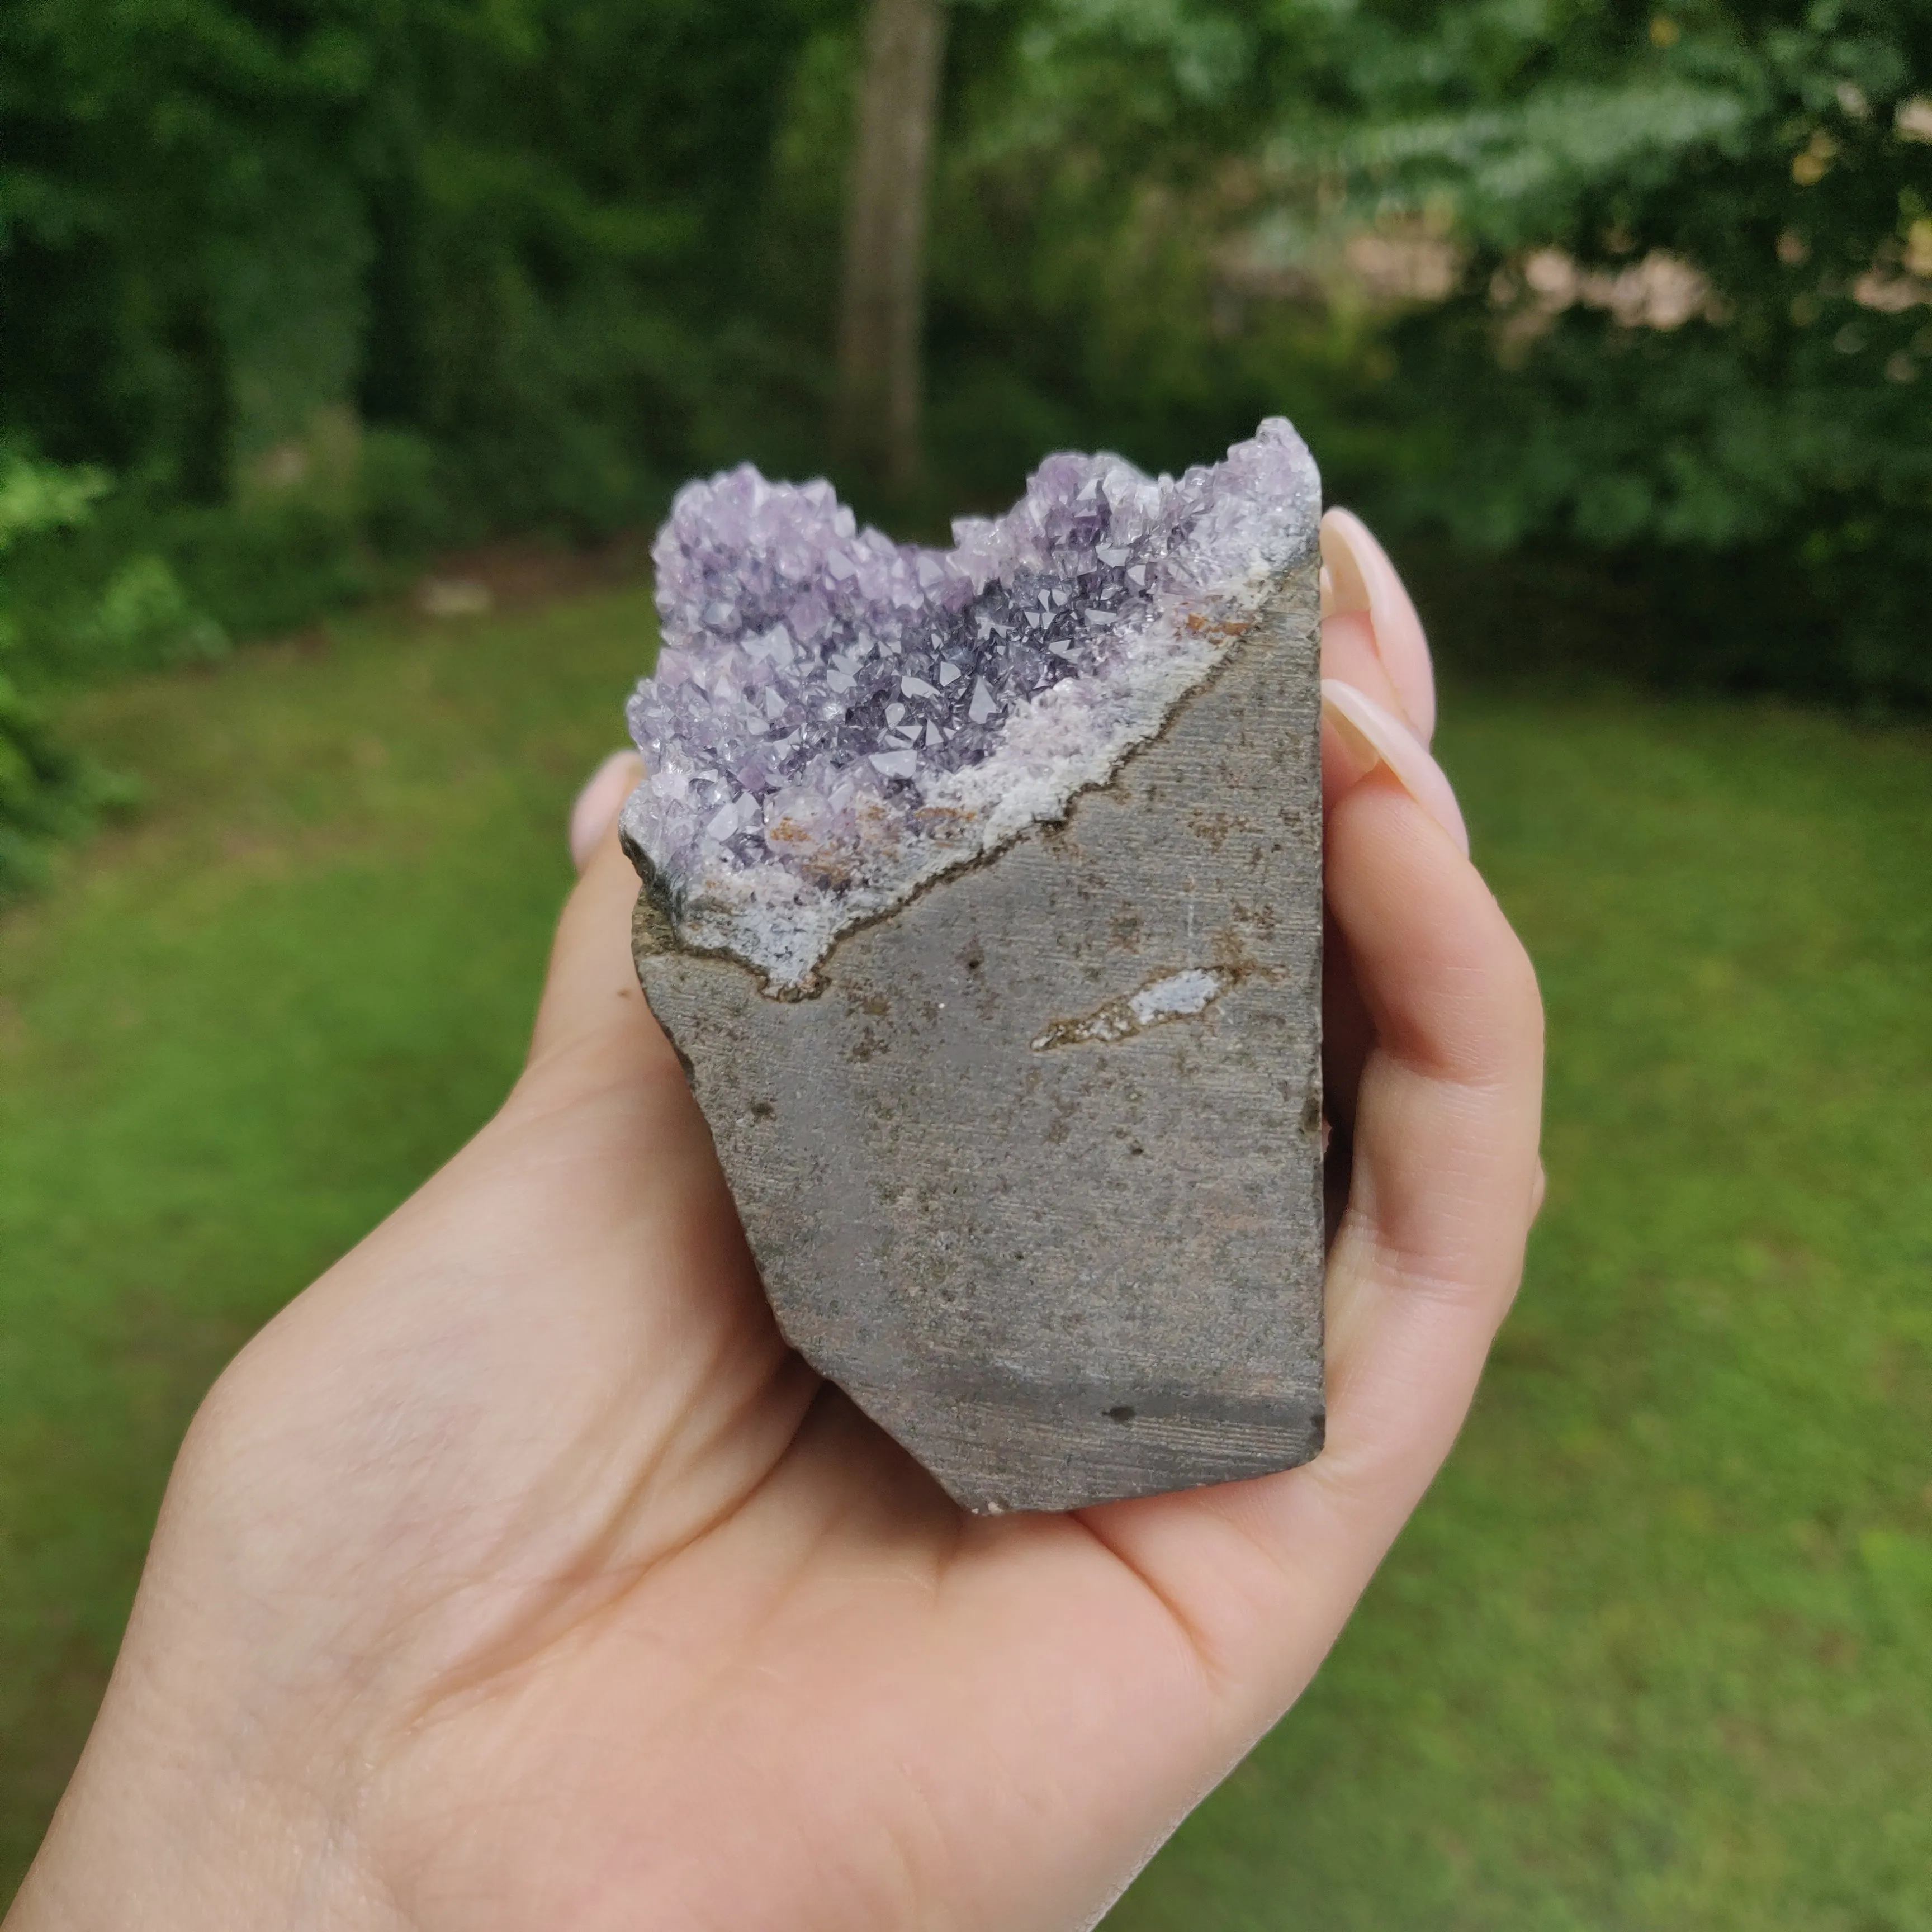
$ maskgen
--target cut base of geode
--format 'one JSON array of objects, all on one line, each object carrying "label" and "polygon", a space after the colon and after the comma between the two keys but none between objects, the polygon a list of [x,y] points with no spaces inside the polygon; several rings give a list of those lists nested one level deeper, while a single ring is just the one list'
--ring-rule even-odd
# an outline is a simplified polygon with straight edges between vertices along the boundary
[{"label": "cut base of geode", "polygon": [[[857,722],[838,720],[764,793],[758,829],[669,812],[632,799],[624,835],[645,878],[635,936],[641,982],[690,1070],[780,1323],[790,1341],[973,1509],[1054,1509],[1262,1473],[1304,1461],[1321,1447],[1320,820],[1316,489],[1312,466],[1286,425],[1270,425],[1222,466],[1183,478],[1191,512],[1158,526],[1174,567],[1134,618],[1140,656],[1115,638],[1028,694],[1016,666],[1004,724],[953,767],[938,759],[878,787],[821,843],[774,850],[772,794],[836,778],[886,725],[876,678]],[[701,775],[742,703],[766,708],[768,684],[744,678],[738,636],[686,644],[718,711],[677,736],[678,704],[640,694],[632,712],[654,778],[668,758]],[[757,558],[736,577],[718,561],[740,532],[698,544],[718,510],[686,496],[661,548],[698,545],[710,603],[760,578]],[[920,820],[1019,747],[1039,789],[1017,804],[982,784],[962,832],[932,837]],[[1097,459],[1057,459],[1066,484],[1015,512],[1046,526],[1091,479]],[[1066,735],[1057,759],[1040,758],[1043,713]],[[1198,534],[1212,514],[1240,536],[1218,551]],[[995,572],[958,610],[1012,585]],[[1140,482],[1172,509],[1184,486]],[[802,677],[783,700],[824,704]],[[1130,694],[1095,705],[1082,682]],[[672,569],[667,619],[687,594]]]}]

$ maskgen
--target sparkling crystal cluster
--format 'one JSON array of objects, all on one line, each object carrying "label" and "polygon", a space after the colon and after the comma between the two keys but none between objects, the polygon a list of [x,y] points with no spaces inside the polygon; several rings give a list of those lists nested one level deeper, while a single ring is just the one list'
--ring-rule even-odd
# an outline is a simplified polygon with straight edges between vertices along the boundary
[{"label": "sparkling crystal cluster", "polygon": [[1018,505],[998,520],[959,519],[950,553],[899,544],[856,525],[827,484],[772,484],[747,466],[681,490],[654,550],[663,644],[656,674],[632,698],[628,719],[648,775],[625,809],[626,838],[650,867],[686,944],[732,952],[763,970],[775,992],[802,986],[841,929],[890,907],[934,874],[992,850],[1106,776],[1217,662],[1254,615],[1270,584],[1314,542],[1319,488],[1306,450],[1288,423],[1270,418],[1219,465],[1151,479],[1117,456],[1057,454],[1041,464]]}]

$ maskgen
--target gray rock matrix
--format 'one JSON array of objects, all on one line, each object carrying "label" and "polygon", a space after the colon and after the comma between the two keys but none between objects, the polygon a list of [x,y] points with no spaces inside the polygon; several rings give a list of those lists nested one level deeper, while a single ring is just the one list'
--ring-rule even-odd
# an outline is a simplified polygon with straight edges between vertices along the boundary
[{"label": "gray rock matrix", "polygon": [[1178,646],[1208,660],[1147,732],[1045,814],[913,884],[899,904],[838,930],[802,987],[680,928],[682,880],[626,836],[644,881],[634,933],[639,977],[704,1110],[776,1314],[788,1340],[974,1510],[1056,1510],[1254,1475],[1300,1463],[1319,1451],[1323,1432],[1318,602],[1311,467],[1294,442],[1310,485],[1279,504],[1276,539],[1241,596],[1172,613]]}]

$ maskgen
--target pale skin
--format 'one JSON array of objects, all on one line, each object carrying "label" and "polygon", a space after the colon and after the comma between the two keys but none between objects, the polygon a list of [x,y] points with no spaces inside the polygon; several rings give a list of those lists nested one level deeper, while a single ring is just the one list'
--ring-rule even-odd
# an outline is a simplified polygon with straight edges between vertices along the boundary
[{"label": "pale skin", "polygon": [[1056,1932],[1092,1925],[1153,1849],[1303,1690],[1452,1443],[1514,1287],[1538,1202],[1541,1010],[1526,956],[1465,852],[1453,796],[1426,748],[1435,707],[1422,632],[1387,560],[1358,523],[1333,512],[1324,526],[1329,1102],[1342,1206],[1328,1262],[1328,1447],[1309,1467],[1238,1484],[1052,1515],[971,1518],[782,1342],[682,1070],[640,997],[626,945],[635,882],[609,826],[631,768],[607,766],[578,807],[583,875],[563,914],[527,1067],[497,1117],[417,1195],[269,1324],[222,1376],[195,1420],[173,1473],[124,1648],[82,1762],[8,1928],[375,1928],[446,1932]]}]

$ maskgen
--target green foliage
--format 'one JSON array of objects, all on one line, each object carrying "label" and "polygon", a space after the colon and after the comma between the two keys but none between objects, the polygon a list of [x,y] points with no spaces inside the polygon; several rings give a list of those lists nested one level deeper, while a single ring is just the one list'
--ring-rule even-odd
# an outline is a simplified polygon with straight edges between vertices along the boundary
[{"label": "green foliage", "polygon": [[[1920,5],[1873,3],[1738,8],[1569,22],[1516,49],[1508,74],[1453,115],[1402,115],[1390,95],[1334,143],[1384,217],[1443,206],[1469,254],[1458,298],[1396,330],[1404,401],[1433,397],[1447,459],[1407,487],[1408,502],[1459,534],[1496,547],[1557,536],[1613,550],[1639,544],[1773,559],[1801,609],[1833,619],[1817,682],[1932,698],[1932,656],[1915,608],[1932,547],[1932,146],[1912,134],[1912,103],[1932,80],[1932,16]],[[1691,265],[1708,292],[1633,328],[1617,312],[1634,299],[1646,263]],[[1526,284],[1552,264],[1525,251],[1556,248],[1576,265],[1582,298],[1560,303]]]},{"label": "green foliage", "polygon": [[[23,628],[5,576],[0,576],[0,904],[44,878],[48,843],[87,824],[101,807],[128,801],[130,790],[63,746],[53,734],[43,708],[22,690],[9,664],[20,652]],[[33,461],[0,445],[0,569],[23,542],[84,526],[109,484],[97,470],[69,470]],[[153,620],[170,590],[178,602],[179,591],[158,560],[140,560],[125,569],[98,612],[98,620],[122,626]]]},{"label": "green foliage", "polygon": [[1572,0],[1469,0],[1420,10],[1392,0],[1040,0],[981,82],[949,154],[936,274],[941,353],[972,355],[981,397],[1022,382],[1089,434],[1119,434],[1163,460],[1184,460],[1262,406],[1287,404],[1310,432],[1332,480],[1397,529],[1440,530],[1475,548],[1583,547],[1651,574],[1668,602],[1686,578],[1725,577],[1739,606],[1778,605],[1786,635],[1738,654],[1736,634],[1689,643],[1684,670],[1844,693],[1932,698],[1932,655],[1917,608],[1932,546],[1932,15],[1910,0],[1640,7]]},{"label": "green foliage", "polygon": [[638,516],[686,459],[693,424],[718,379],[718,332],[746,308],[750,232],[764,194],[778,92],[811,21],[802,0],[754,0],[722,16],[692,0],[25,0],[0,14],[0,109],[10,135],[0,179],[0,244],[10,286],[32,292],[0,313],[0,412],[60,457],[96,456],[168,502],[343,494],[357,420],[428,440],[442,474],[435,534],[550,521],[596,530]]},{"label": "green foliage", "polygon": [[196,614],[170,565],[159,556],[136,555],[117,570],[106,585],[85,638],[85,649],[95,663],[146,664],[218,657],[229,648],[226,637],[218,625]]},{"label": "green foliage", "polygon": [[9,551],[23,538],[48,531],[71,528],[86,521],[95,501],[109,488],[108,480],[98,469],[64,470],[12,454],[4,456],[4,468],[0,468],[0,556]]},{"label": "green foliage", "polygon": [[[1390,525],[1472,548],[1588,553],[1652,584],[1655,609],[1718,615],[1667,626],[1678,674],[1915,702],[1932,697],[1918,590],[1932,563],[1932,14],[1913,0],[956,0],[929,248],[929,478],[917,497],[872,506],[914,524],[1007,494],[1048,446],[1106,443],[1162,467],[1197,460],[1276,409],[1303,423],[1334,486]],[[124,484],[88,542],[55,548],[98,596],[130,556],[160,557],[196,609],[236,635],[293,621],[382,580],[382,558],[536,525],[588,535],[652,516],[682,475],[747,456],[793,474],[820,468],[862,0],[20,0],[0,11],[0,418],[61,462],[104,464]]]},{"label": "green foliage", "polygon": [[0,670],[0,903],[44,875],[44,842],[74,821],[76,785],[72,761],[51,736],[44,716],[22,694],[4,670]]}]

